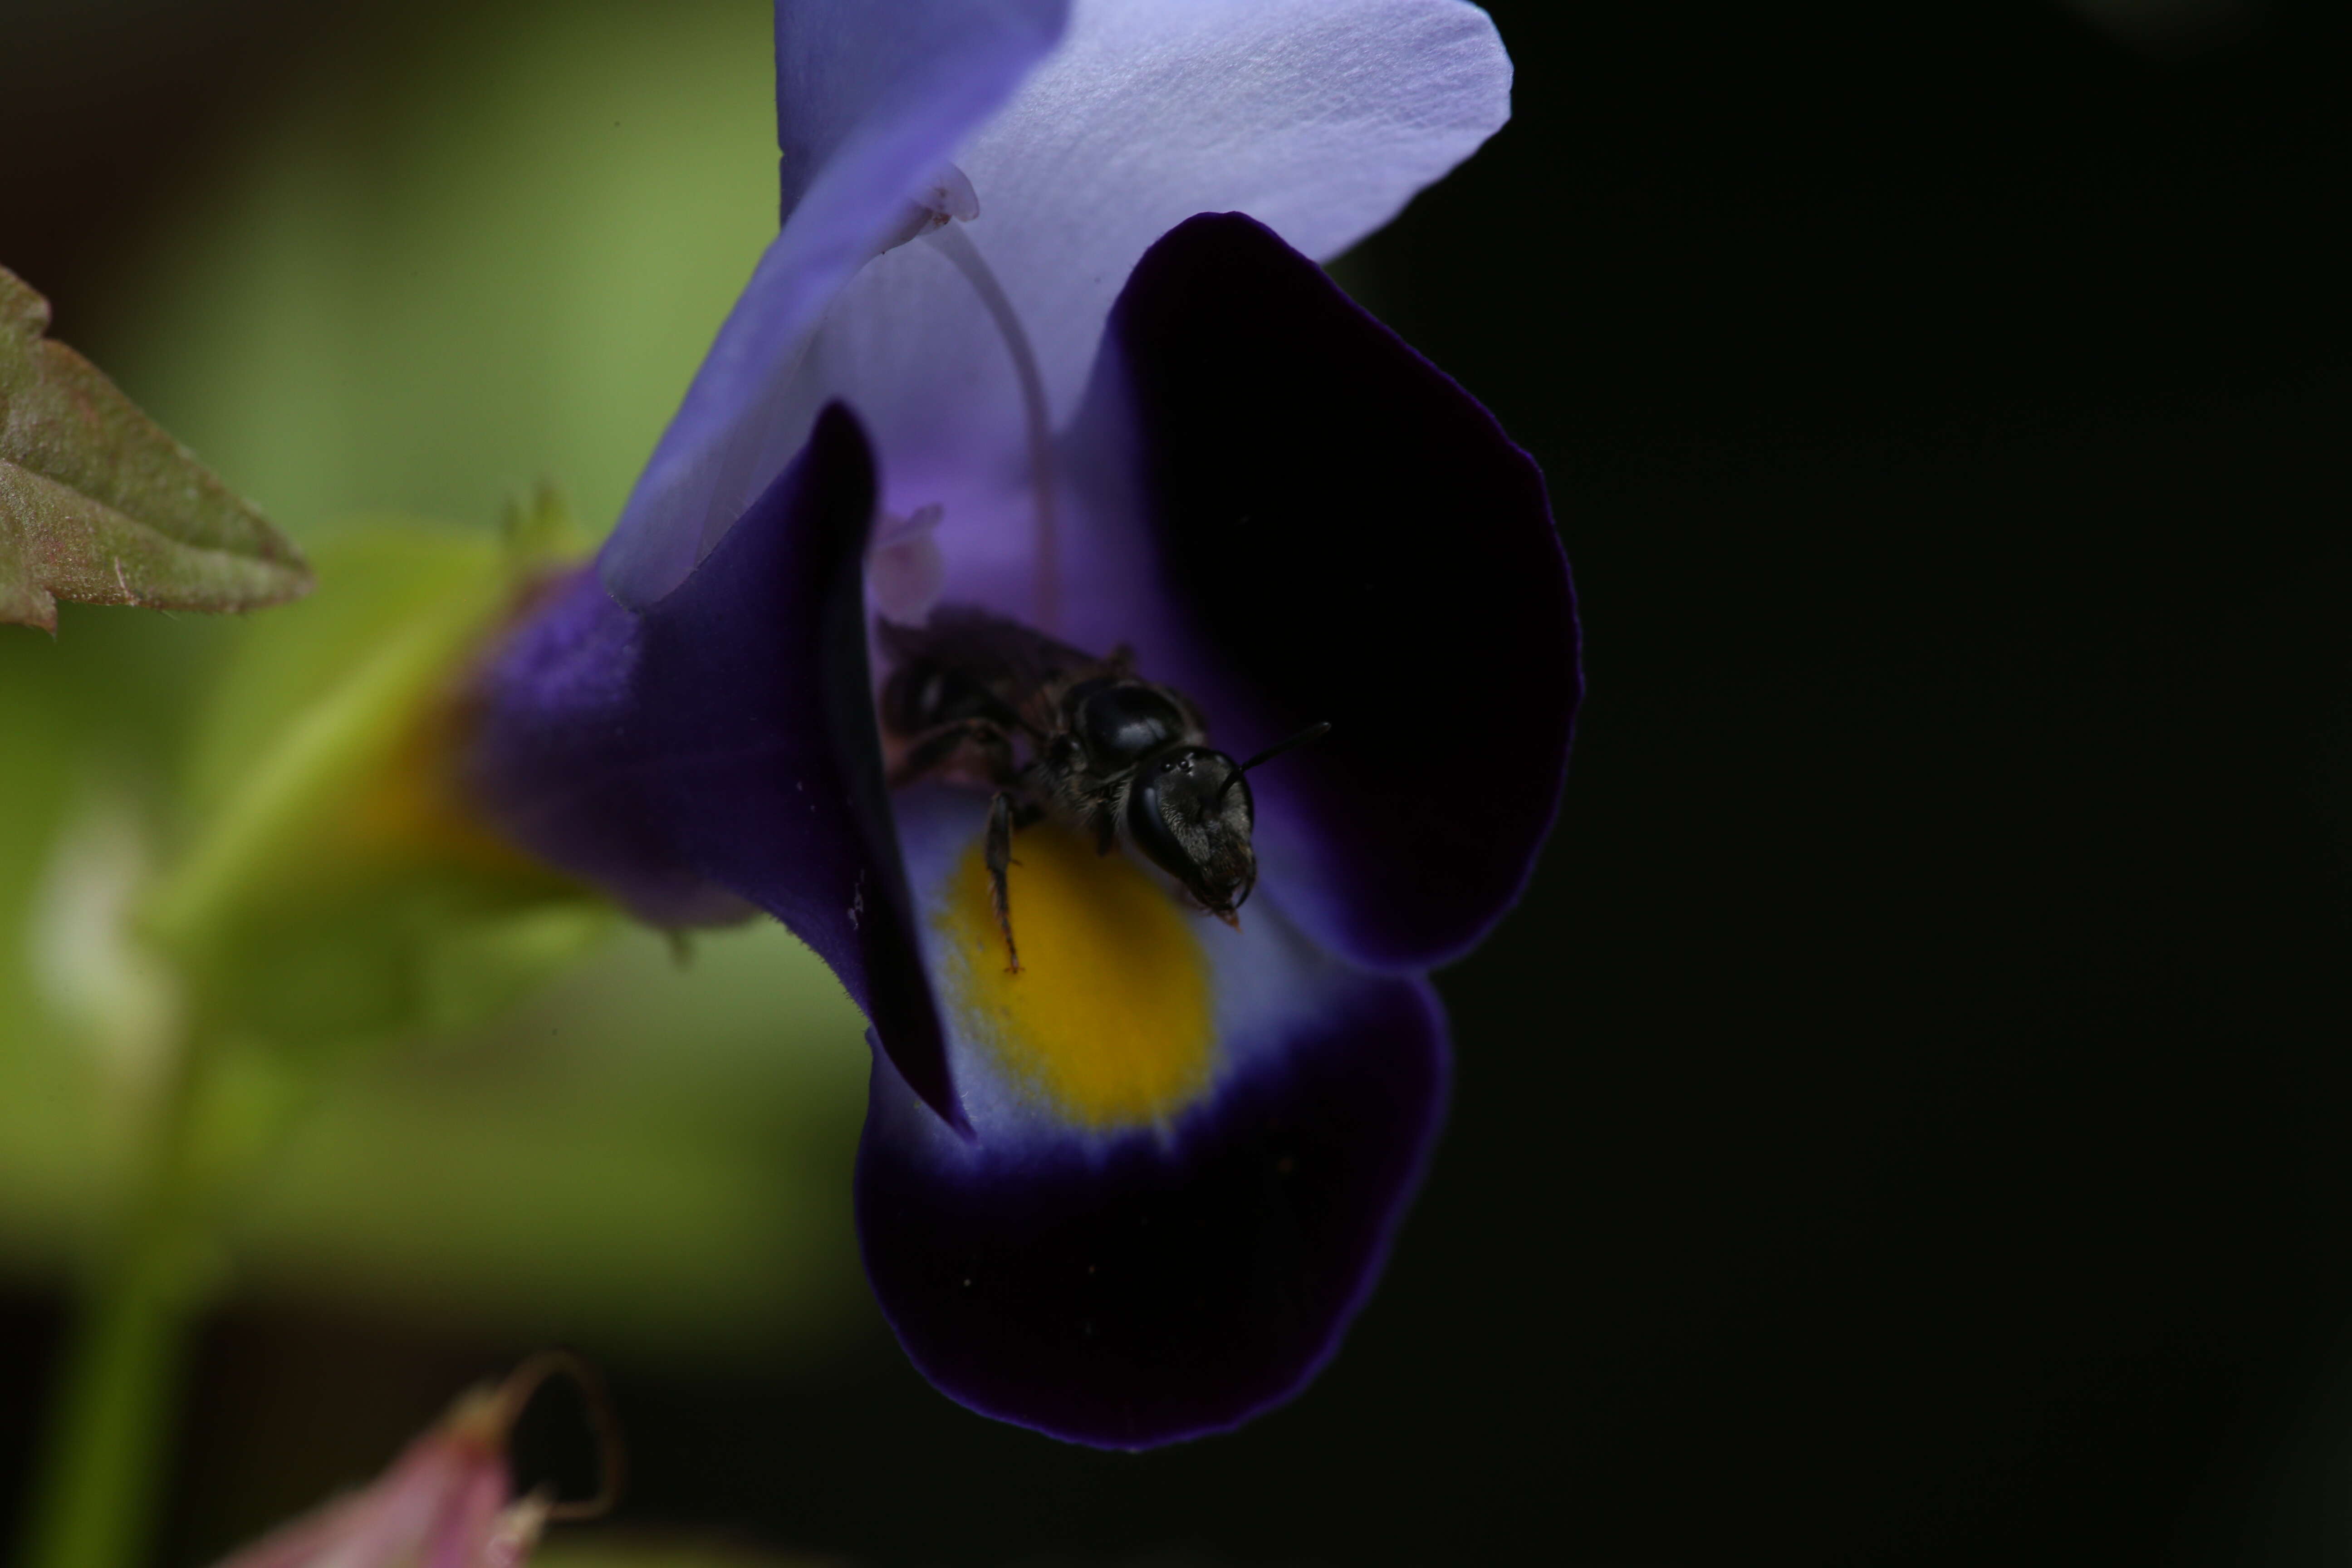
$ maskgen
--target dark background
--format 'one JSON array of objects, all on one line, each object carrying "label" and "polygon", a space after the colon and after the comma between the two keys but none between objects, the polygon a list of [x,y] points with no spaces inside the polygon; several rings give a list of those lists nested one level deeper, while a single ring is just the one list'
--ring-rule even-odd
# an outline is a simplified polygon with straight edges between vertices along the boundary
[{"label": "dark background", "polygon": [[[969,1416],[926,1388],[876,1321],[830,1365],[761,1380],[619,1381],[637,1470],[624,1518],[876,1563],[1429,1562],[2338,1563],[2352,1555],[2352,1083],[2347,1073],[2352,770],[2347,335],[2347,10],[2275,4],[2194,36],[2121,36],[2048,0],[1759,5],[1496,4],[1519,70],[1515,123],[1369,248],[1350,282],[1495,409],[1547,467],[1584,602],[1591,693],[1559,831],[1524,909],[1478,955],[1444,975],[1462,1058],[1453,1125],[1383,1289],[1313,1391],[1242,1434],[1139,1458],[1072,1450]],[[107,37],[51,16],[39,79],[12,67],[0,120],[12,160],[0,254],[102,337],[107,252],[171,186],[174,150],[239,113],[240,84],[301,68],[328,26],[292,6],[213,5]],[[253,1306],[207,1333],[165,1561],[196,1565],[336,1478],[364,1474],[455,1385],[516,1352]],[[21,1296],[0,1309],[0,1465],[20,1474],[58,1307]],[[61,137],[59,116],[89,92],[122,110]],[[1443,747],[1443,716],[1398,714],[1400,731]]]}]

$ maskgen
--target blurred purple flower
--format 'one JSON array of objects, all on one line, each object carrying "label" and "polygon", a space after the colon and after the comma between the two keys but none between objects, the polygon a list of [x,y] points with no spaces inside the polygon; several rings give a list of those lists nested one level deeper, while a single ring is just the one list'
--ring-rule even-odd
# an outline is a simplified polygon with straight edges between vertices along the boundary
[{"label": "blurred purple flower", "polygon": [[[1036,0],[783,4],[776,25],[785,221],[655,454],[595,571],[552,588],[485,665],[469,769],[480,800],[512,837],[669,926],[768,910],[827,961],[871,1021],[876,1068],[857,1177],[859,1231],[875,1290],[912,1359],[945,1392],[982,1412],[1079,1442],[1137,1447],[1233,1426],[1296,1391],[1325,1361],[1375,1276],[1442,1115],[1448,1069],[1444,1016],[1424,972],[1470,949],[1517,897],[1555,809],[1579,687],[1571,591],[1538,471],[1473,399],[1338,290],[1309,258],[1344,250],[1476,147],[1507,118],[1509,64],[1484,13],[1450,0]],[[931,604],[979,607],[1097,654],[1124,643],[1143,676],[1190,696],[1235,752],[1329,719],[1331,737],[1257,775],[1258,893],[1240,931],[1196,919],[1156,874],[1045,824],[1022,830],[1011,894],[1024,969],[1007,974],[980,865],[986,796],[932,784],[887,790],[869,652],[877,616],[916,621]]]}]

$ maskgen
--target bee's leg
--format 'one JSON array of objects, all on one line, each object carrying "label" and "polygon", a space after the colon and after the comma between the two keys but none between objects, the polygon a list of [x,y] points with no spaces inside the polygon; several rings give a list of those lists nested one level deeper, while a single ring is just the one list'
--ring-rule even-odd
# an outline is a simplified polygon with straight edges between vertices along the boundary
[{"label": "bee's leg", "polygon": [[970,754],[977,754],[984,775],[1000,785],[1011,783],[1015,775],[1011,738],[999,724],[989,719],[970,719],[944,724],[916,736],[888,780],[890,787],[897,788],[949,769]]},{"label": "bee's leg", "polygon": [[1119,821],[1122,793],[1114,787],[1095,792],[1087,801],[1082,820],[1095,831],[1097,856],[1108,856],[1120,843]]},{"label": "bee's leg", "polygon": [[1013,800],[1009,794],[1001,790],[992,798],[983,858],[990,878],[992,909],[1005,940],[1008,956],[1007,973],[1019,973],[1021,969],[1009,917],[1008,868],[1011,864],[1013,825]]}]

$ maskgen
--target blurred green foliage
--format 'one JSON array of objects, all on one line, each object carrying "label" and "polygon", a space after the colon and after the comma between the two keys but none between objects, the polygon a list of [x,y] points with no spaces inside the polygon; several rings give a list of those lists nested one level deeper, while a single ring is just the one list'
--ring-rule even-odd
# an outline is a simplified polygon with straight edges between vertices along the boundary
[{"label": "blurred green foliage", "polygon": [[[521,542],[529,531],[561,534],[562,523],[525,522],[520,508],[506,547],[486,533],[392,520],[341,535],[320,552],[320,566],[335,587],[328,603],[270,616],[242,632],[204,700],[189,763],[171,797],[183,822],[161,882],[132,910],[141,932],[161,945],[184,980],[190,1031],[209,1048],[248,1037],[280,1053],[371,1038],[407,1025],[459,1025],[490,1014],[576,956],[608,923],[593,895],[507,849],[468,816],[451,766],[465,669],[486,637],[546,573],[577,562],[578,547],[550,556]],[[542,497],[541,517],[562,517],[560,501]]]},{"label": "blurred green foliage", "polygon": [[[220,1237],[231,1289],[298,1294],[526,1338],[565,1338],[595,1353],[691,1358],[796,1353],[859,1300],[846,1185],[866,1066],[860,1022],[827,973],[772,923],[697,938],[690,961],[511,865],[401,880],[335,835],[402,761],[386,747],[513,582],[493,521],[542,477],[562,481],[593,532],[606,526],[771,231],[775,207],[767,5],[728,0],[684,8],[584,4],[486,8],[303,78],[122,261],[128,301],[96,347],[130,393],[313,552],[321,586],[305,605],[233,625],[67,606],[61,638],[0,630],[0,1270],[52,1279],[79,1257],[126,1175],[137,1100],[173,1016],[233,1037],[207,1087],[206,1137],[260,1151]],[[510,1010],[507,993],[559,963],[569,972]],[[175,975],[136,934],[141,920],[194,975]],[[387,512],[448,520],[439,526],[350,522]],[[355,1049],[394,1019],[408,1020],[391,1048]]]},{"label": "blurred green foliage", "polygon": [[436,10],[430,32],[392,27],[351,43],[267,114],[268,125],[233,166],[187,193],[167,236],[126,268],[118,292],[143,307],[109,321],[100,358],[141,404],[277,518],[299,527],[370,510],[482,521],[543,477],[559,479],[584,519],[608,523],[775,226],[777,212],[770,6],[753,0],[652,7],[618,0]]}]

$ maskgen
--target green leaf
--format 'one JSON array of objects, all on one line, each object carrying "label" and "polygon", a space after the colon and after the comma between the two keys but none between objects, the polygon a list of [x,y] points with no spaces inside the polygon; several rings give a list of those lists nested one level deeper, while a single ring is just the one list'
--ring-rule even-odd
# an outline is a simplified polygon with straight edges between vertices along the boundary
[{"label": "green leaf", "polygon": [[89,603],[221,612],[258,608],[299,597],[310,589],[312,577],[299,551],[76,352],[44,336],[50,318],[46,300],[6,269],[0,268],[0,624],[25,624],[55,632],[58,597]]}]

